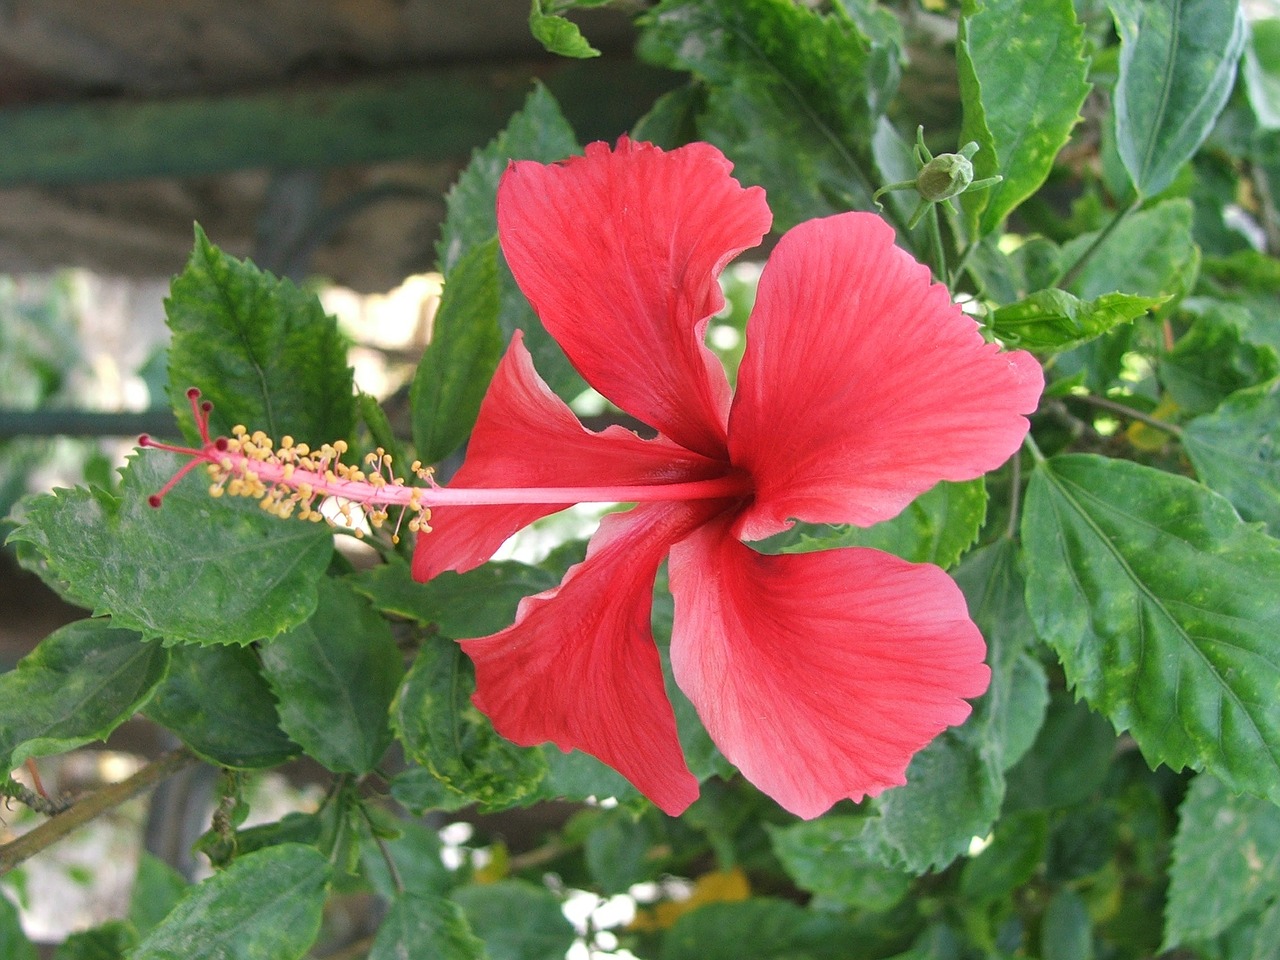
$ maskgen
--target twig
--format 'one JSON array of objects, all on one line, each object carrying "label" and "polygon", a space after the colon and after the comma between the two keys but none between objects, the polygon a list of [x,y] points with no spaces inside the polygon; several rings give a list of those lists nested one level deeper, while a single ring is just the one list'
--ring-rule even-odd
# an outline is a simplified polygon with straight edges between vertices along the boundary
[{"label": "twig", "polygon": [[0,794],[16,800],[37,813],[50,817],[60,814],[69,808],[73,802],[68,798],[54,800],[44,794],[32,790],[18,782],[11,779],[0,786]]},{"label": "twig", "polygon": [[1172,436],[1179,437],[1183,434],[1183,429],[1179,426],[1134,409],[1124,404],[1102,397],[1090,394],[1073,395],[1068,398],[1136,420]]},{"label": "twig", "polygon": [[162,756],[125,780],[99,789],[39,826],[0,848],[0,875],[4,874],[65,836],[108,810],[144,793],[165,779],[197,761],[196,757],[183,747]]}]

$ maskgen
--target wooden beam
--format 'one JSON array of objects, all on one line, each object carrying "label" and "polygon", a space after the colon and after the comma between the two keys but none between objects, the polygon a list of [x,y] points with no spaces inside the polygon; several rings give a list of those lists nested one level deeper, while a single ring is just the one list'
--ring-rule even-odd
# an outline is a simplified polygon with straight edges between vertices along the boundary
[{"label": "wooden beam", "polygon": [[493,137],[521,105],[537,74],[551,88],[583,140],[615,138],[643,114],[660,94],[678,85],[682,77],[629,62],[595,60],[521,66],[448,68],[334,84],[300,86],[246,94],[143,101],[109,100],[27,106],[0,110],[0,186],[102,182],[158,176],[181,177],[252,168],[320,168],[410,158],[438,161],[461,159]]}]

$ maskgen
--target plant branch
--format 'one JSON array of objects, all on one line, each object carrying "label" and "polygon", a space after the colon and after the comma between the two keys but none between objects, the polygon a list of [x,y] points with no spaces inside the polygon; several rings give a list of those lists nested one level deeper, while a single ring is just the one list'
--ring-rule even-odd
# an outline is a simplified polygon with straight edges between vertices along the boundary
[{"label": "plant branch", "polygon": [[1143,423],[1156,429],[1179,438],[1183,432],[1181,427],[1132,408],[1124,404],[1102,397],[1090,394],[1083,394],[1069,398]]},{"label": "plant branch", "polygon": [[0,847],[0,876],[100,815],[146,792],[164,780],[197,761],[196,757],[185,748],[179,748],[150,763],[126,780],[99,789],[27,833]]}]

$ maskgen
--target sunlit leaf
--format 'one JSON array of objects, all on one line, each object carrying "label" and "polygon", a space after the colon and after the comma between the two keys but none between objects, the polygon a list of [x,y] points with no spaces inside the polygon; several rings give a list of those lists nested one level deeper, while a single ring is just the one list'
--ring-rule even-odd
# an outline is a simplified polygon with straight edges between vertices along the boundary
[{"label": "sunlit leaf", "polygon": [[549,52],[563,56],[575,58],[589,58],[599,56],[601,52],[590,45],[577,25],[554,12],[549,12],[548,8],[554,8],[554,4],[543,0],[532,0],[529,22],[531,33],[543,46]]},{"label": "sunlit leaf", "polygon": [[1096,233],[1082,234],[1063,245],[1058,261],[1067,270],[1088,255],[1070,285],[1069,290],[1083,300],[1092,300],[1116,291],[1143,297],[1164,297],[1183,292],[1187,286],[1189,269],[1198,256],[1192,237],[1193,207],[1187,200],[1176,197],[1127,217],[1094,248],[1100,236]]},{"label": "sunlit leaf", "polygon": [[1030,482],[1023,521],[1029,608],[1039,633],[1058,652],[1070,684],[1119,729],[1130,731],[1149,763],[1210,770],[1231,787],[1280,800],[1280,672],[1274,629],[1280,614],[1280,544],[1241,520],[1227,501],[1190,480],[1134,463],[1088,455],[1065,455],[1040,464]]},{"label": "sunlit leaf", "polygon": [[314,445],[349,436],[354,422],[352,372],[347,363],[347,343],[314,294],[222,253],[197,227],[195,247],[184,272],[175,277],[166,306],[172,337],[168,352],[170,400],[189,441],[198,439],[185,391],[196,386],[215,407],[211,417],[215,432],[227,434],[236,423],[263,430],[277,440],[287,434]]},{"label": "sunlit leaf", "polygon": [[1119,324],[1132,321],[1163,303],[1166,298],[1136,296],[1115,292],[1086,301],[1058,289],[1040,290],[1019,302],[997,308],[991,315],[988,325],[996,337],[1011,346],[1034,350],[1055,350],[1068,349],[1093,339]]},{"label": "sunlit leaf", "polygon": [[1080,118],[1079,111],[1089,90],[1083,35],[1071,0],[966,0],[957,47],[964,115],[960,141],[976,141],[982,146],[973,159],[975,180],[1001,175],[1000,183],[964,194],[964,205],[977,236],[993,232],[1006,216],[1045,182],[1056,156]]}]

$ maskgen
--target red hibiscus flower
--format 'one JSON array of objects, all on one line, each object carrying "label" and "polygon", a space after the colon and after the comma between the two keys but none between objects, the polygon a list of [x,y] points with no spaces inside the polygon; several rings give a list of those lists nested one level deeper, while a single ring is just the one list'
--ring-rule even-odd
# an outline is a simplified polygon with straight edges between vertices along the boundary
[{"label": "red hibiscus flower", "polygon": [[592,387],[659,434],[649,440],[617,427],[590,433],[538,377],[519,335],[513,339],[484,400],[464,465],[441,494],[490,489],[515,502],[452,506],[427,495],[433,532],[418,538],[412,572],[420,580],[481,565],[516,530],[573,502],[615,500],[639,505],[604,519],[585,556],[556,589],[522,600],[512,627],[461,644],[477,668],[475,702],[503,735],[524,746],[549,741],[588,752],[617,769],[667,813],[678,814],[696,798],[699,786],[685,764],[650,625],[651,590],[665,558],[676,609],[670,655],[675,678],[724,756],[787,810],[812,818],[842,798],[860,799],[901,783],[911,756],[949,725],[961,723],[989,681],[984,644],[956,587],[943,570],[861,547],[767,556],[744,544],[784,530],[795,520],[869,525],[892,517],[939,480],[969,480],[997,467],[1019,447],[1044,384],[1033,357],[990,345],[923,267],[894,245],[892,230],[874,215],[849,213],[803,223],[781,238],[761,277],[735,393],[703,339],[709,318],[724,305],[716,277],[733,257],[760,241],[772,222],[762,189],[741,187],[719,150],[699,143],[668,152],[623,138],[614,150],[600,142],[561,164],[512,163],[498,189],[498,234],[510,269],[544,325]]}]

